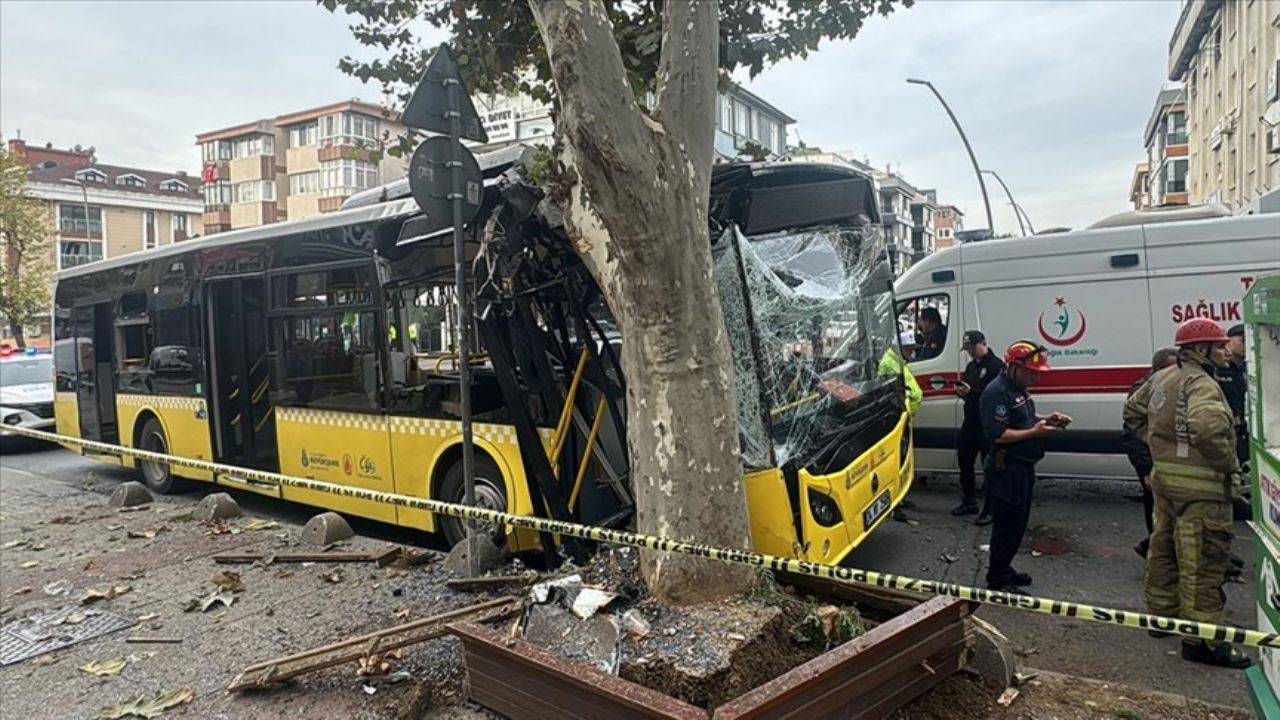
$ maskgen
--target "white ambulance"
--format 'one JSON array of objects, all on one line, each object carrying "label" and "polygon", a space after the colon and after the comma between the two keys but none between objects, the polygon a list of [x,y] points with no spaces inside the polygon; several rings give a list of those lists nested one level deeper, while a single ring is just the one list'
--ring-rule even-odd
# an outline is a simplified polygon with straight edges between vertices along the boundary
[{"label": "white ambulance", "polygon": [[936,307],[945,323],[945,343],[940,354],[908,363],[926,396],[914,424],[918,469],[939,472],[956,471],[955,435],[962,418],[962,406],[953,388],[968,360],[960,345],[964,330],[982,330],[993,350],[1001,354],[1011,342],[1026,338],[1046,347],[1052,368],[1032,390],[1039,410],[1065,412],[1075,420],[1069,430],[1047,440],[1048,454],[1038,467],[1041,475],[1133,478],[1132,471],[1118,445],[1122,423],[1122,406],[1132,383],[1145,374],[1155,349],[1171,345],[1176,326],[1189,317],[1209,317],[1229,327],[1242,321],[1240,303],[1253,278],[1265,271],[1280,269],[1280,214],[1230,217],[1211,207],[1126,212],[1099,222],[1087,230],[964,244],[932,254],[907,270],[895,285],[901,329],[914,328],[923,307]]}]

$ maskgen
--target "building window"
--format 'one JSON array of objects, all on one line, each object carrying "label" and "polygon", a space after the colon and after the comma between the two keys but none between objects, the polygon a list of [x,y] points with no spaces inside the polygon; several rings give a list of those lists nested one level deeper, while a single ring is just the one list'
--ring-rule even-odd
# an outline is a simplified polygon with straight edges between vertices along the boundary
[{"label": "building window", "polygon": [[59,204],[59,230],[64,235],[72,235],[92,239],[102,239],[103,235],[102,214],[102,207],[86,206],[82,204]]},{"label": "building window", "polygon": [[377,166],[372,163],[356,160],[342,160],[322,163],[320,173],[320,188],[326,197],[338,197],[350,195],[359,190],[376,186],[378,182]]},{"label": "building window", "polygon": [[289,129],[289,147],[294,148],[315,145],[317,142],[319,126],[317,122],[312,122],[294,126]]},{"label": "building window", "polygon": [[753,138],[759,145],[766,149],[771,150],[773,145],[773,130],[774,124],[771,119],[757,112],[755,126],[753,129]]},{"label": "building window", "polygon": [[271,156],[275,155],[274,146],[274,137],[264,134],[238,139],[232,142],[232,151],[231,156],[235,159],[260,156]]},{"label": "building window", "polygon": [[725,94],[718,94],[718,101],[717,125],[720,130],[731,134],[733,130],[732,101]]},{"label": "building window", "polygon": [[290,188],[290,195],[314,193],[319,192],[320,188],[320,171],[312,171],[308,172],[295,174],[289,176]]},{"label": "building window", "polygon": [[229,204],[232,202],[232,193],[230,184],[226,182],[208,183],[202,187],[202,193],[204,197],[204,205],[207,207]]},{"label": "building window", "polygon": [[231,159],[233,155],[233,143],[229,141],[210,141],[201,144],[202,154],[202,160],[206,163],[208,163]]},{"label": "building window", "polygon": [[1165,145],[1178,145],[1187,143],[1187,137],[1185,113],[1181,111],[1176,111],[1168,114],[1165,127],[1166,132],[1165,141]]},{"label": "building window", "polygon": [[374,147],[378,140],[378,120],[354,113],[341,113],[322,117],[319,124],[320,138],[325,145],[351,145],[363,147]]},{"label": "building window", "polygon": [[104,173],[95,169],[86,169],[75,172],[75,178],[83,182],[89,182],[104,183],[108,177]]},{"label": "building window", "polygon": [[156,215],[155,211],[144,211],[144,226],[143,243],[144,249],[151,249],[157,247],[158,243],[156,223]]},{"label": "building window", "polygon": [[1163,194],[1167,195],[1171,193],[1183,193],[1187,192],[1186,180],[1188,161],[1185,157],[1168,161],[1161,170],[1164,180],[1164,189]]},{"label": "building window", "polygon": [[185,192],[190,188],[184,183],[175,179],[170,179],[162,182],[159,186],[161,190],[176,192]]},{"label": "building window", "polygon": [[739,101],[734,101],[734,121],[733,134],[743,137],[750,137],[750,109],[746,104]]},{"label": "building window", "polygon": [[269,201],[275,201],[275,186],[273,181],[260,181],[255,180],[233,184],[233,202],[238,203]]},{"label": "building window", "polygon": [[172,242],[179,242],[188,238],[189,228],[189,224],[188,217],[184,214],[176,213],[171,216],[171,224]]},{"label": "building window", "polygon": [[115,184],[126,187],[141,188],[145,188],[146,184],[145,180],[134,174],[127,174],[116,177]]}]

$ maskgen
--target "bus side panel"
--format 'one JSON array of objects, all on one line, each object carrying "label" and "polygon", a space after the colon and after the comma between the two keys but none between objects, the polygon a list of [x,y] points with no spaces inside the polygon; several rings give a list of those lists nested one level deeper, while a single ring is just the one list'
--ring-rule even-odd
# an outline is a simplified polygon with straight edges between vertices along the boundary
[{"label": "bus side panel", "polygon": [[[198,460],[211,461],[212,455],[207,408],[203,397],[155,396],[128,394],[117,394],[116,398],[118,419],[122,446],[135,447],[135,439],[141,430],[143,412],[153,414],[159,419],[171,454]],[[172,469],[176,476],[199,481],[213,481],[210,472],[178,466]],[[136,467],[136,460],[126,457],[122,462],[128,467]]]},{"label": "bus side panel", "polygon": [[[81,438],[77,393],[61,391],[55,393],[54,409],[57,434],[78,438]],[[83,452],[79,445],[65,445],[66,449],[79,453]]]},{"label": "bus side panel", "polygon": [[796,556],[796,535],[784,480],[780,469],[772,468],[747,474],[744,478],[751,526],[753,549],[757,552],[784,557]]},{"label": "bus side panel", "polygon": [[[281,473],[288,475],[383,492],[394,492],[388,420],[380,415],[297,408],[276,407],[276,431]],[[396,522],[396,505],[340,496],[330,493],[286,487],[281,491],[284,499],[390,523]]]}]

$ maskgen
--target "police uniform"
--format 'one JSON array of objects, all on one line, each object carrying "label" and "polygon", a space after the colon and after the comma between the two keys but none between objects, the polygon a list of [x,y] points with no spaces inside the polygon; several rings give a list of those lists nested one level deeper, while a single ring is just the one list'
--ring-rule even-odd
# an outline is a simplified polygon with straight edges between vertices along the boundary
[{"label": "police uniform", "polygon": [[[976,481],[974,465],[980,453],[985,458],[989,444],[984,437],[983,426],[980,414],[980,402],[982,394],[988,385],[1000,376],[1005,365],[989,347],[986,355],[979,359],[973,359],[966,366],[962,379],[970,388],[970,392],[963,400],[963,421],[957,436],[957,449],[962,497],[962,508],[976,503]],[[964,337],[966,347],[987,340],[980,331],[967,331]],[[984,515],[989,509],[989,504],[984,504]]]},{"label": "police uniform", "polygon": [[996,445],[995,441],[1008,429],[1020,430],[1034,428],[1038,422],[1034,402],[1026,388],[1020,387],[1005,371],[990,383],[980,396],[979,409],[984,441],[992,448],[983,465],[992,517],[989,564],[987,579],[989,587],[999,588],[1028,583],[1030,578],[1014,571],[1011,564],[1027,529],[1035,480],[1035,464],[1044,456],[1043,441],[1037,438]]}]

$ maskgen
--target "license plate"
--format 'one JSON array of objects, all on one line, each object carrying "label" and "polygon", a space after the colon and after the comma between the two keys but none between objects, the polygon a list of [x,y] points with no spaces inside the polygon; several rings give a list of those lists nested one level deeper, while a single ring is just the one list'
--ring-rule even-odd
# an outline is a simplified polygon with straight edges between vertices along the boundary
[{"label": "license plate", "polygon": [[870,529],[875,522],[887,512],[891,505],[891,492],[887,490],[882,493],[865,509],[863,514],[864,524],[864,530]]}]

